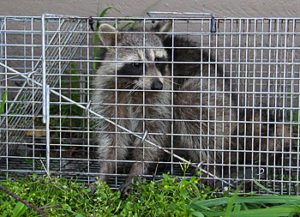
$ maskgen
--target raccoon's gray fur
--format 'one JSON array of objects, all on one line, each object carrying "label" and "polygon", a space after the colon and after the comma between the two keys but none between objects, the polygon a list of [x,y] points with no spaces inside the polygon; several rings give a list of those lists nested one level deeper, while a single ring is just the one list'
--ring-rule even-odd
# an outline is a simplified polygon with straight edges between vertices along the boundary
[{"label": "raccoon's gray fur", "polygon": [[[107,118],[115,120],[116,123],[142,136],[147,131],[147,139],[163,147],[169,146],[168,137],[164,134],[170,133],[170,124],[166,121],[162,121],[171,118],[170,108],[166,105],[170,105],[170,92],[164,90],[169,90],[171,86],[170,82],[161,75],[169,75],[166,64],[158,65],[153,62],[156,60],[163,60],[167,58],[167,52],[162,47],[162,43],[159,37],[154,34],[147,34],[144,41],[143,34],[140,34],[127,32],[123,34],[108,24],[103,24],[99,27],[100,31],[100,37],[104,45],[108,47],[104,59],[106,60],[97,71],[93,83],[95,90],[92,97],[92,109]],[[106,180],[105,174],[113,174],[115,168],[113,160],[125,160],[128,156],[128,152],[131,147],[134,147],[132,155],[134,162],[130,170],[129,177],[125,183],[128,184],[133,176],[138,176],[148,172],[148,164],[142,161],[158,161],[163,153],[160,150],[142,141],[127,133],[116,133],[123,132],[104,120],[99,119],[96,128],[98,132],[97,137],[99,159],[103,161],[100,166],[101,179]],[[113,48],[117,41],[118,49]],[[116,59],[121,62],[116,63]],[[143,45],[147,46],[144,50]],[[154,50],[150,47],[156,47]],[[146,61],[153,61],[144,63]]]},{"label": "raccoon's gray fur", "polygon": [[[174,132],[178,136],[174,139],[176,148],[179,148],[179,155],[183,154],[194,163],[202,162],[207,165],[240,164],[250,163],[258,160],[258,151],[262,151],[281,152],[284,148],[285,144],[289,144],[289,138],[284,138],[289,135],[290,129],[288,125],[282,124],[273,124],[272,121],[280,122],[282,119],[278,112],[272,112],[260,109],[241,109],[236,108],[239,96],[236,91],[238,88],[226,77],[230,76],[216,63],[214,58],[204,49],[194,47],[200,47],[195,42],[187,40],[178,36],[174,36],[174,38],[168,37],[164,38],[163,45],[170,48],[174,42],[174,49],[167,49],[170,59],[173,63],[174,87],[177,92],[174,98],[174,111],[175,115]],[[209,170],[217,175],[221,175],[221,171],[222,167],[217,168],[212,165],[213,171]],[[261,164],[267,163],[268,158],[264,154],[260,155]],[[241,121],[247,122],[245,123],[236,124]],[[192,47],[192,49],[182,48],[183,47]],[[263,125],[258,123],[263,121]],[[173,61],[171,58],[173,52]],[[190,62],[185,65],[184,62]]]},{"label": "raccoon's gray fur", "polygon": [[[217,150],[222,150],[227,149],[232,146],[231,133],[237,128],[237,110],[230,108],[236,105],[236,95],[230,92],[230,82],[226,74],[207,50],[196,48],[200,46],[195,43],[178,36],[174,36],[173,63],[173,75],[176,76],[174,80],[174,89],[179,91],[175,94],[174,105],[174,110],[176,122],[174,124],[175,128],[174,133],[178,135],[175,139],[175,146],[180,149],[180,156],[184,153],[188,159],[195,163],[199,162],[210,163],[221,163],[222,157],[222,152]],[[166,37],[163,44],[167,47],[171,47],[172,41],[171,37]],[[170,48],[168,51],[170,58],[172,50]],[[191,49],[183,48],[181,47],[191,47]],[[183,62],[190,62],[186,64]]]}]

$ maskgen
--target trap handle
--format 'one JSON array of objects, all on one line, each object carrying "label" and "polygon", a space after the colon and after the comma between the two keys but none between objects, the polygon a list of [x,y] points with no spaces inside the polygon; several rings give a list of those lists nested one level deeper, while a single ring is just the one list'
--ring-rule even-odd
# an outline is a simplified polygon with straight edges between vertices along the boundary
[{"label": "trap handle", "polygon": [[183,18],[208,18],[214,16],[212,13],[196,12],[174,12],[156,11],[150,11],[146,14],[150,17],[159,17],[174,18],[178,17]]}]

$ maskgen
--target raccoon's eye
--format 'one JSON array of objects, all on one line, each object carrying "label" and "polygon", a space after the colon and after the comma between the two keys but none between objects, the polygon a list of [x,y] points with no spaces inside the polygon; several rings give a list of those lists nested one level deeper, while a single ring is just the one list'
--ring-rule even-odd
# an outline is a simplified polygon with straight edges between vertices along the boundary
[{"label": "raccoon's eye", "polygon": [[140,68],[143,64],[142,63],[138,63],[134,62],[136,63],[132,63],[132,66],[136,68]]},{"label": "raccoon's eye", "polygon": [[162,75],[166,74],[167,70],[166,72],[167,62],[167,58],[163,57],[156,57],[154,61],[156,62],[155,64],[156,66],[162,74]]},{"label": "raccoon's eye", "polygon": [[155,57],[154,61],[157,62],[162,61],[162,58],[156,57]]}]

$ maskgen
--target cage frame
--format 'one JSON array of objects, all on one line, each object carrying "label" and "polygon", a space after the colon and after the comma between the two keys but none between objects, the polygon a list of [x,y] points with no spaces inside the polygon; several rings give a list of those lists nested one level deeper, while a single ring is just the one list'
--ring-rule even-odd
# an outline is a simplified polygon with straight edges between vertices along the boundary
[{"label": "cage frame", "polygon": [[[97,113],[93,112],[90,108],[91,101],[88,101],[83,103],[77,102],[65,96],[58,91],[56,91],[53,85],[49,84],[49,76],[47,64],[49,60],[47,56],[47,45],[51,47],[51,43],[47,44],[47,32],[46,23],[50,20],[67,20],[65,21],[83,20],[85,29],[82,33],[86,34],[86,38],[91,33],[90,26],[91,17],[81,17],[73,16],[55,15],[45,14],[41,16],[32,16],[16,17],[12,16],[2,17],[2,28],[5,28],[1,33],[1,41],[7,37],[7,30],[5,30],[7,20],[13,19],[20,20],[24,19],[39,20],[41,23],[41,37],[42,41],[41,46],[41,59],[40,64],[43,66],[41,68],[42,82],[38,82],[30,77],[33,75],[30,73],[25,74],[9,66],[6,58],[7,54],[3,54],[3,46],[1,49],[1,54],[5,56],[0,62],[0,66],[5,69],[5,72],[13,73],[22,77],[27,81],[39,86],[42,88],[42,97],[43,123],[45,124],[46,140],[45,144],[46,150],[44,172],[48,174],[52,172],[50,167],[51,163],[50,150],[50,120],[51,116],[50,111],[50,99],[49,95],[52,94],[57,96],[73,104],[86,111],[91,115],[98,116],[98,118],[104,119],[108,122],[115,125],[115,122]],[[299,68],[299,63],[297,62],[296,53],[299,49],[296,45],[296,38],[298,34],[296,28],[296,23],[300,22],[300,18],[217,18],[210,14],[197,13],[193,14],[185,13],[174,14],[180,17],[167,17],[167,19],[171,19],[173,22],[180,20],[189,20],[190,22],[200,20],[207,22],[209,27],[209,31],[198,33],[201,35],[208,35],[209,41],[212,34],[216,34],[215,38],[218,37],[218,24],[229,20],[231,25],[235,21],[237,21],[239,25],[238,29],[242,30],[242,23],[244,22],[248,25],[251,21],[255,22],[254,29],[258,22],[274,22],[277,26],[282,22],[292,22],[292,30],[290,34],[288,31],[289,25],[285,26],[286,34],[284,35],[285,39],[291,34],[292,40],[292,45],[288,47],[285,40],[285,46],[282,48],[279,43],[278,35],[275,34],[277,44],[271,49],[284,49],[284,56],[289,49],[292,50],[292,58],[291,62],[286,61],[285,57],[282,65],[291,64],[292,70]],[[159,146],[151,141],[147,140],[147,132],[145,131],[142,135],[134,132],[118,124],[117,127],[149,144],[158,148],[171,155],[172,159],[175,158],[189,165],[189,161],[169,150]],[[135,17],[131,18],[125,17],[109,17],[101,18],[93,17],[92,19],[96,21],[129,20],[141,20],[144,22],[154,20],[165,20],[166,17],[153,17]],[[227,182],[208,171],[202,168],[197,165],[193,165],[199,168],[202,172],[207,174],[215,180],[221,180],[224,185],[228,184]],[[220,48],[216,46],[214,47],[208,46],[203,48],[227,49],[225,46]],[[299,153],[299,137],[300,131],[298,127],[298,136],[297,140],[298,146],[297,152]],[[244,48],[239,40],[238,53]],[[297,162],[296,169],[300,168],[299,163],[299,154],[297,154]],[[297,177],[296,183],[300,183],[299,178],[299,171],[296,171]],[[95,60],[86,59],[87,64],[91,64]],[[274,177],[274,181],[281,182],[281,187],[284,179],[278,180]],[[245,32],[247,38],[253,32]],[[224,64],[228,64],[231,68],[233,63],[224,62]],[[6,86],[10,86],[7,83],[8,78],[5,77]],[[283,186],[279,193],[284,193]],[[288,194],[291,192],[291,186],[289,186]],[[8,169],[8,162],[6,158],[7,171]],[[72,33],[80,33],[80,30],[76,31]],[[275,55],[279,55],[278,51],[275,51]],[[246,30],[249,30],[250,27],[247,25]],[[236,32],[233,34],[241,34],[240,32]],[[247,56],[245,63],[247,68]],[[269,59],[269,63],[275,64]],[[297,122],[300,123],[300,115]],[[300,110],[296,107],[291,109]],[[16,33],[22,30],[15,30]],[[243,63],[239,58],[238,62]],[[179,34],[184,34],[187,32],[182,32]],[[242,91],[238,89],[237,91],[242,93]],[[265,79],[269,82],[270,78]],[[216,24],[216,33],[214,27]],[[229,36],[233,42],[232,36]],[[239,72],[243,70],[240,67]],[[285,81],[286,77],[281,79]],[[279,30],[276,25],[275,29]],[[279,72],[277,68],[275,72]],[[231,74],[230,78],[234,78]],[[10,111],[8,107],[6,111]],[[70,47],[75,47],[75,44]],[[252,65],[255,67],[256,63]],[[88,179],[89,182],[93,180]],[[38,30],[32,30],[33,32]],[[272,41],[270,38],[270,44]],[[246,44],[246,48],[249,48]],[[265,48],[261,48],[262,51]],[[292,137],[291,133],[289,137]],[[291,164],[291,158],[290,160],[290,166]],[[244,172],[244,178],[245,176],[245,170]],[[173,28],[173,33],[175,32]],[[3,64],[3,59],[5,63]],[[300,106],[299,102],[298,108]],[[32,73],[34,73],[33,69]],[[274,186],[273,190],[275,190]],[[283,169],[282,174],[283,176]]]}]

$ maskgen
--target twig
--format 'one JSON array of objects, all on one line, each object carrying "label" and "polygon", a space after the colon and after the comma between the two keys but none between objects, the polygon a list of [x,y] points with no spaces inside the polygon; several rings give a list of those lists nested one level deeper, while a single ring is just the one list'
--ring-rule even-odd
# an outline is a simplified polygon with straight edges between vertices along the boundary
[{"label": "twig", "polygon": [[49,178],[51,179],[51,177],[49,173],[46,168],[45,164],[43,163],[42,159],[39,159],[42,165],[44,170],[48,177]]},{"label": "twig", "polygon": [[32,209],[36,211],[36,213],[44,217],[48,217],[47,213],[42,209],[38,207],[37,207],[33,204],[19,197],[19,196],[12,192],[8,189],[1,185],[0,186],[0,191],[2,191],[9,195],[19,202],[23,203],[23,204]]},{"label": "twig", "polygon": [[157,175],[158,168],[159,164],[159,161],[157,161],[157,162],[154,173],[153,174],[153,181],[154,181]]}]

